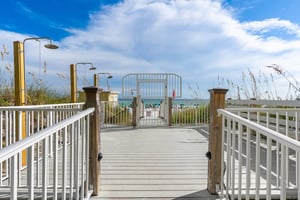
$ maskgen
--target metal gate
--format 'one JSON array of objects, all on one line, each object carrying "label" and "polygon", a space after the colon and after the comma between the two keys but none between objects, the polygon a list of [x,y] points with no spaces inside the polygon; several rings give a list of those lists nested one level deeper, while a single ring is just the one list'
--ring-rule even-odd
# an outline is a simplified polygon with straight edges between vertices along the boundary
[{"label": "metal gate", "polygon": [[138,127],[157,126],[165,126],[168,124],[168,120],[172,120],[168,116],[168,107],[169,109],[168,100],[169,97],[176,98],[180,98],[182,95],[182,79],[179,75],[172,73],[136,73],[125,75],[122,79],[122,94],[124,98],[130,98],[137,97],[137,102],[136,113],[137,125]]}]

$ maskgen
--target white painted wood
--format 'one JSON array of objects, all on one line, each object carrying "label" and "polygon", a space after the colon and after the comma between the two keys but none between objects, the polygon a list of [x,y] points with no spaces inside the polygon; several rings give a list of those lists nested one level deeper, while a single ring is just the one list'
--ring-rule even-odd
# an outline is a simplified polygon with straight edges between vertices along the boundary
[{"label": "white painted wood", "polygon": [[81,141],[82,139],[81,146],[81,151],[80,149],[81,153],[80,158],[81,158],[80,162],[81,168],[81,173],[80,171],[81,177],[80,182],[81,188],[80,199],[83,199],[84,197],[84,191],[85,187],[84,186],[84,182],[86,178],[84,174],[84,165],[86,161],[84,156],[85,156],[85,152],[86,148],[85,143],[86,135],[85,137],[86,129],[86,124],[84,123],[85,121],[85,119],[81,119],[80,122],[82,124],[81,126],[82,130],[81,132],[82,134],[81,139],[82,137]]},{"label": "white painted wood", "polygon": [[298,195],[298,199],[300,199],[300,185],[299,187],[300,179],[300,169],[299,165],[300,161],[300,154],[298,151],[297,153],[297,163],[296,167],[297,171],[297,181]]},{"label": "white painted wood", "polygon": [[280,198],[281,200],[285,200],[286,198],[286,177],[287,179],[286,174],[287,169],[286,162],[286,155],[287,147],[284,145],[282,145],[282,149],[281,160],[282,158],[281,167],[281,174],[280,189],[281,189],[280,191],[281,193]]},{"label": "white painted wood", "polygon": [[47,200],[47,194],[48,190],[47,192],[48,182],[48,166],[49,168],[48,163],[48,137],[47,137],[43,139],[43,161],[42,178],[42,194],[43,198],[41,199],[46,200]]},{"label": "white painted wood", "polygon": [[34,146],[30,146],[32,147],[29,147],[27,154],[28,158],[27,163],[28,161],[28,168],[27,166],[28,171],[27,178],[28,182],[27,180],[28,188],[28,193],[29,199],[33,200],[34,198],[34,179],[35,181],[34,176]]},{"label": "white painted wood", "polygon": [[[74,157],[74,153],[75,137],[74,139],[75,132],[74,123],[72,123],[70,127],[70,153],[69,151],[70,157],[70,162],[69,179],[70,185],[74,185],[74,159],[75,161]],[[74,190],[73,192],[73,187],[71,187],[70,190],[70,199],[73,199],[74,193],[73,195]]]},{"label": "white painted wood", "polygon": [[58,133],[56,132],[53,137],[54,146],[53,151],[53,181],[53,199],[55,200],[59,197],[57,195],[58,193],[58,154],[57,156],[58,152],[58,146],[57,148],[58,140]]},{"label": "white painted wood", "polygon": [[[86,138],[86,144],[85,142],[86,146],[85,151],[86,152],[85,157],[86,162],[88,162],[90,154],[89,156],[90,145],[89,147],[90,142],[89,137],[90,139],[90,130],[88,126],[86,128],[86,135],[85,140]],[[86,196],[85,197],[86,199],[88,194],[89,188],[89,167],[86,165],[85,173],[86,175],[85,192]],[[88,116],[86,120],[87,125],[91,124],[90,123],[90,116]],[[101,140],[101,137],[100,138]]]},{"label": "white painted wood", "polygon": [[[242,144],[243,146],[242,138],[242,134],[238,134],[238,198],[239,200],[241,199],[241,195],[242,179]],[[242,125],[240,124],[238,124],[238,132],[241,132],[242,129]]]},{"label": "white painted wood", "polygon": [[[267,169],[271,169],[272,165],[272,157],[271,153],[272,155],[271,146],[271,139],[269,138],[267,138]],[[266,189],[267,200],[270,200],[271,198],[271,170],[267,170],[267,191]]]},{"label": "white painted wood", "polygon": [[255,158],[256,156],[255,164],[256,170],[255,168],[256,175],[255,179],[257,180],[255,180],[256,186],[256,190],[255,199],[258,200],[260,199],[260,193],[259,195],[260,185],[260,176],[261,178],[260,169],[260,164],[261,166],[260,159],[260,153],[261,149],[260,151],[261,146],[260,144],[261,136],[259,132],[257,133],[256,134],[256,153]]},{"label": "white painted wood", "polygon": [[[36,198],[43,199],[69,199],[74,194],[70,194],[69,191],[74,190],[74,185],[70,185],[72,178],[69,177],[74,175],[74,167],[72,172],[70,172],[71,166],[74,166],[74,160],[71,159],[70,147],[70,136],[69,138],[71,124],[77,124],[73,126],[79,127],[77,122],[82,118],[81,123],[87,123],[86,116],[94,112],[93,108],[83,111],[63,121],[57,123],[52,126],[42,130],[35,134],[31,134],[26,138],[15,142],[13,136],[10,140],[7,147],[0,149],[0,163],[8,163],[8,158],[10,163],[10,169],[5,169],[8,179],[2,179],[1,185],[0,198],[6,198],[17,199],[21,198],[30,199]],[[77,156],[79,156],[77,166],[79,163],[78,170],[79,174],[78,176],[81,180],[81,185],[77,185],[79,189],[86,180],[86,175],[81,174],[88,165],[87,159],[84,148],[87,146],[82,144],[82,142],[86,142],[85,130],[77,131],[77,139],[80,140],[75,142],[80,146]],[[27,167],[20,167],[19,160],[21,152],[27,149]],[[53,145],[53,152],[50,152],[51,148],[47,145]],[[88,191],[86,196],[87,198],[92,194]],[[50,141],[52,134],[54,139],[51,143]],[[28,121],[32,121],[29,114],[28,116]],[[44,127],[43,122],[41,122],[41,127]],[[10,119],[10,115],[6,115],[8,119]],[[2,173],[2,167],[1,170],[1,178],[3,178]],[[7,120],[8,125],[11,120]],[[12,127],[10,125],[5,127]],[[27,131],[32,130],[28,128]]]},{"label": "white painted wood", "polygon": [[11,194],[10,199],[12,200],[16,200],[17,198],[17,192],[18,194],[17,187],[18,183],[16,182],[18,181],[17,176],[17,155],[13,155],[15,156],[12,156],[10,160],[11,161],[10,165],[11,163],[11,172],[10,170],[11,174],[10,173],[11,181],[10,179],[11,183],[11,192],[10,190]]},{"label": "white painted wood", "polygon": [[[282,112],[287,120],[285,120],[285,124],[276,124],[276,130],[286,130],[282,133],[269,129],[268,130],[269,121],[267,116],[266,123],[267,127],[264,127],[257,123],[261,117],[261,114],[256,113],[257,120],[251,119],[251,110],[248,109],[247,114],[248,118],[246,119],[233,113],[228,112],[224,110],[219,110],[222,114],[226,122],[223,134],[227,136],[227,142],[224,144],[226,153],[224,155],[223,159],[225,160],[228,167],[224,179],[226,181],[227,191],[229,189],[231,195],[235,196],[235,190],[238,190],[241,186],[241,194],[238,195],[238,198],[253,199],[251,198],[259,199],[263,198],[270,199],[281,197],[279,199],[294,198],[300,195],[298,193],[297,179],[299,179],[297,169],[298,163],[296,154],[299,154],[300,142],[290,137],[290,134],[287,134],[289,125],[288,120],[292,119],[290,112]],[[242,163],[241,170],[237,170],[239,174],[235,174],[233,179],[232,175],[235,173],[234,163],[230,162],[229,155],[231,159],[235,156],[230,152],[233,147],[237,152],[242,151]],[[242,144],[246,144],[243,148],[237,147],[233,143],[233,139],[231,140],[230,135],[236,135],[237,133],[242,139]],[[234,120],[243,126],[244,128],[236,133],[235,129],[240,126],[233,125],[232,120]],[[243,177],[241,182],[237,185],[233,184],[236,180],[240,180],[239,176]],[[279,122],[280,117],[278,113],[276,113],[276,121]],[[235,159],[235,162],[241,162],[241,160]],[[245,177],[246,181],[242,181]],[[231,190],[234,185],[234,190]]]},{"label": "white painted wood", "polygon": [[79,153],[80,155],[79,148],[79,141],[80,127],[80,123],[76,123],[75,128],[75,142],[74,157],[75,155],[74,163],[75,167],[74,174],[75,195],[75,199],[79,200],[79,186],[80,188],[79,181]]},{"label": "white painted wood", "polygon": [[63,165],[62,169],[63,173],[62,179],[63,183],[62,190],[62,199],[65,200],[66,198],[67,190],[66,192],[67,182],[67,164],[68,160],[67,155],[67,127],[66,127],[62,130],[63,138],[63,155],[62,159]]},{"label": "white painted wood", "polygon": [[201,199],[215,199],[219,196],[210,196],[207,190],[207,159],[205,156],[208,146],[207,138],[203,136],[196,131],[191,129],[164,129],[145,129],[118,131],[101,132],[102,139],[101,144],[103,156],[101,163],[101,192],[99,197],[92,197],[92,199],[145,199],[149,198],[154,199],[174,199],[178,198]]}]

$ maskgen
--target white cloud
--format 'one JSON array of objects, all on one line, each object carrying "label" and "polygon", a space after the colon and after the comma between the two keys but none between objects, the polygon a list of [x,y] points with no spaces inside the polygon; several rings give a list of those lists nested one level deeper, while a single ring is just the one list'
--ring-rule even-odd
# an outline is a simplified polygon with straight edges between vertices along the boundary
[{"label": "white cloud", "polygon": [[[300,39],[288,40],[284,38],[274,37],[263,38],[257,31],[280,28],[292,33],[299,35],[299,26],[286,20],[272,19],[258,22],[241,23],[232,16],[229,10],[224,9],[219,1],[207,0],[178,0],[174,1],[158,0],[125,0],[124,2],[102,8],[102,10],[90,16],[90,23],[86,29],[68,29],[73,34],[59,42],[60,50],[48,52],[42,51],[42,56],[49,65],[48,73],[54,76],[57,72],[69,74],[69,63],[84,62],[93,62],[99,72],[108,71],[114,75],[114,79],[110,79],[114,89],[121,88],[121,77],[129,73],[154,73],[158,72],[177,73],[183,77],[184,97],[191,97],[188,84],[192,85],[198,83],[202,90],[201,97],[206,98],[208,94],[207,90],[218,86],[218,76],[238,81],[242,78],[242,73],[250,69],[254,72],[262,70],[266,73],[274,73],[263,67],[274,62],[283,66],[297,77],[300,77],[300,72],[298,68],[300,61],[296,59],[299,55],[300,49]],[[4,32],[4,36],[0,42],[7,44],[7,41],[12,41],[21,36],[13,33]],[[34,53],[28,53],[27,64],[32,70],[37,62],[34,58]],[[51,84],[55,85],[55,78],[51,78]],[[28,47],[28,51],[34,50]]]},{"label": "white cloud", "polygon": [[255,21],[244,23],[242,25],[247,31],[256,32],[263,32],[261,33],[270,32],[276,29],[281,29],[285,31],[290,34],[294,34],[299,37],[300,37],[300,27],[297,25],[287,20],[281,20],[277,18],[270,18],[272,19],[268,19],[261,21]]}]

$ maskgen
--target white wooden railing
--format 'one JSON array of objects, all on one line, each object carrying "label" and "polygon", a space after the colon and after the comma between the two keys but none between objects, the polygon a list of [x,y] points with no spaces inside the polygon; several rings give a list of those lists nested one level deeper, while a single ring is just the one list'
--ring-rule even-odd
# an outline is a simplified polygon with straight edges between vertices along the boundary
[{"label": "white wooden railing", "polygon": [[124,104],[121,103],[123,102],[111,101],[101,101],[100,104],[101,107],[100,112],[100,118],[101,128],[109,128],[119,126],[131,126],[132,124],[132,110],[131,106]]},{"label": "white wooden railing", "polygon": [[253,107],[257,106],[262,107],[278,107],[282,106],[287,107],[300,107],[300,100],[253,100],[255,99],[249,100],[237,100],[229,99],[227,100],[226,101],[227,107],[247,107],[251,106]]},{"label": "white wooden railing", "polygon": [[[88,127],[90,115],[94,112],[94,108],[87,109],[82,111],[82,104],[63,104],[58,105],[31,106],[13,107],[1,107],[0,110],[1,143],[0,148],[0,191],[1,198],[6,198],[10,197],[11,199],[24,198],[32,199],[37,198],[48,199],[46,198],[79,199],[83,199],[89,196],[88,187],[88,156],[89,158],[88,145],[89,131]],[[23,116],[26,116],[26,138],[21,138]],[[16,140],[17,129],[19,129],[19,136],[20,140]]]},{"label": "white wooden railing", "polygon": [[[10,145],[21,139],[31,135],[38,131],[42,130],[67,118],[73,115],[82,110],[83,103],[73,103],[71,104],[56,104],[42,105],[20,106],[15,106],[7,107],[9,106],[0,107],[0,134],[1,138],[0,143],[0,149]],[[50,154],[53,150],[53,146],[49,145]],[[1,176],[0,181],[0,187],[1,185],[1,180],[6,177]],[[5,168],[7,168],[8,163],[5,163]],[[48,142],[52,143],[52,139]],[[22,155],[19,159],[22,160]]]},{"label": "white wooden railing", "polygon": [[300,163],[299,120],[300,109],[278,109],[274,108],[270,109],[254,108],[229,108],[225,109],[219,109],[218,112],[222,117],[222,139],[223,143],[222,148],[222,161],[221,188],[221,194],[228,198],[248,199],[252,198],[259,199],[275,199],[273,198],[287,199],[291,198],[300,199]]},{"label": "white wooden railing", "polygon": [[[7,146],[15,142],[18,138],[22,139],[22,132],[26,132],[26,137],[38,131],[50,126],[71,116],[81,110],[82,110],[83,103],[73,103],[71,104],[55,104],[43,105],[21,106],[12,106],[10,107],[6,106],[0,107],[0,129],[1,143],[0,147]],[[27,128],[24,130],[21,129],[22,126]],[[16,132],[21,135],[15,135]],[[20,128],[20,130],[16,129]]]},{"label": "white wooden railing", "polygon": [[172,125],[175,126],[194,126],[205,125],[209,123],[209,102],[204,100],[183,100],[179,102],[177,102],[173,101],[172,110]]},{"label": "white wooden railing", "polygon": [[[147,99],[146,103],[139,101],[136,108],[137,118],[140,121],[138,125],[145,126],[164,126],[168,125],[168,120],[172,120],[171,121],[172,126],[198,126],[207,125],[209,122],[209,102],[205,100],[188,100],[172,101],[172,119],[168,119],[169,117],[169,107],[168,102],[164,101],[160,101],[156,99]],[[101,109],[100,113],[101,119],[101,128],[108,128],[124,126],[132,126],[133,111],[132,104],[127,101],[101,101],[100,103]]]}]

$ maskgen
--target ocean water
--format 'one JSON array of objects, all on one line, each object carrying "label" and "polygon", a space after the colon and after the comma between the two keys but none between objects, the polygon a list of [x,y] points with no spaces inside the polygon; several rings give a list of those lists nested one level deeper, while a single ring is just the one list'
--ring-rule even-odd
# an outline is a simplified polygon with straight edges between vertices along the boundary
[{"label": "ocean water", "polygon": [[[205,105],[209,103],[209,99],[174,99],[173,101],[173,105],[184,106],[194,106]],[[161,103],[164,100],[162,99],[142,99],[142,100],[144,103],[145,107],[158,107]],[[132,104],[132,98],[119,98],[118,100],[120,105],[124,106],[128,106]]]}]

